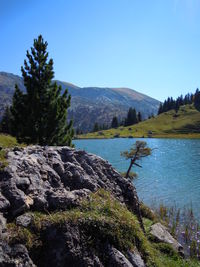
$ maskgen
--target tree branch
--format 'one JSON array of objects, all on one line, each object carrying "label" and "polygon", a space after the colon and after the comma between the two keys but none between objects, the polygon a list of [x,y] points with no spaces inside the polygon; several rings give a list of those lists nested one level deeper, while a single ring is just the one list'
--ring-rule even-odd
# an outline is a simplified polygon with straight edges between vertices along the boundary
[{"label": "tree branch", "polygon": [[142,166],[134,162],[133,164],[141,168],[142,168]]}]

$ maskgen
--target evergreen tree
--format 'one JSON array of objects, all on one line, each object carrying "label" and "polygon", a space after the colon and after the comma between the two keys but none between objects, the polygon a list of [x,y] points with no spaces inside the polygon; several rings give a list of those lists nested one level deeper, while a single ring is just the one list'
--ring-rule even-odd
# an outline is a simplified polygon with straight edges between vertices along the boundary
[{"label": "evergreen tree", "polygon": [[81,133],[81,132],[80,128],[76,128],[76,135],[82,134]]},{"label": "evergreen tree", "polygon": [[1,132],[7,134],[11,134],[11,115],[10,108],[7,106],[4,112],[3,117],[1,122],[0,127]]},{"label": "evergreen tree", "polygon": [[119,125],[117,117],[115,117],[117,116],[113,117],[111,125],[111,128],[117,128]]},{"label": "evergreen tree", "polygon": [[163,105],[164,104],[160,103],[158,111],[158,115],[162,113],[163,111]]},{"label": "evergreen tree", "polygon": [[200,111],[200,92],[198,88],[195,93],[194,100],[194,105],[196,109]]},{"label": "evergreen tree", "polygon": [[125,126],[130,126],[137,123],[138,121],[137,122],[137,117],[135,108],[129,108],[128,112],[127,117],[125,120]]},{"label": "evergreen tree", "polygon": [[138,122],[141,122],[142,121],[142,117],[141,112],[138,112],[137,119]]},{"label": "evergreen tree", "polygon": [[95,132],[99,131],[99,127],[98,123],[95,123],[93,128],[93,132]]},{"label": "evergreen tree", "polygon": [[52,59],[48,60],[47,44],[41,35],[34,41],[33,47],[31,47],[31,53],[27,50],[27,60],[24,61],[24,67],[21,67],[22,75],[24,80],[24,84],[26,88],[26,93],[23,93],[16,84],[11,111],[13,117],[12,124],[13,131],[19,142],[21,142],[44,145],[72,145],[71,141],[74,133],[72,126],[72,120],[67,124],[67,110],[70,105],[71,97],[66,89],[62,94],[62,88],[57,86],[56,82],[52,83],[52,79],[54,78],[53,63]]}]

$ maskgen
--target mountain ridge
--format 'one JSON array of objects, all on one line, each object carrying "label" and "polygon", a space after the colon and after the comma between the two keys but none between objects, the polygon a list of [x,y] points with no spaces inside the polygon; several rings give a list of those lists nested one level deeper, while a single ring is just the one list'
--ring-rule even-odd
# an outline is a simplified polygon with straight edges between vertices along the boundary
[{"label": "mountain ridge", "polygon": [[[70,120],[73,117],[75,129],[76,127],[86,132],[91,130],[95,122],[102,124],[110,125],[112,118],[116,115],[121,121],[127,114],[127,112],[130,107],[134,107],[138,112],[142,112],[143,118],[147,118],[149,115],[156,114],[159,106],[159,101],[153,98],[129,88],[117,87],[109,88],[111,87],[80,87],[64,81],[54,80],[64,89],[68,89],[68,92],[72,95],[71,106],[68,112]],[[11,104],[12,96],[14,92],[15,84],[17,84],[21,90],[25,91],[22,77],[11,73],[4,72],[0,72],[0,116],[1,118],[6,106]]]}]

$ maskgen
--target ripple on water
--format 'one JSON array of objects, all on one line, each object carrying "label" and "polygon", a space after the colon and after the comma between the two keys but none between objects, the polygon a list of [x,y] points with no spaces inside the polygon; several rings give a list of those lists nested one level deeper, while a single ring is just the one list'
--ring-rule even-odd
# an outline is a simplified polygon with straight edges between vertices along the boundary
[{"label": "ripple on water", "polygon": [[[134,171],[138,173],[138,178],[133,181],[137,189],[139,197],[146,203],[148,204],[156,200],[157,203],[162,202],[167,205],[174,205],[175,202],[179,208],[192,205],[195,212],[197,215],[200,208],[200,140],[196,139],[163,139],[155,138],[151,139],[140,139],[146,141],[149,147],[154,148],[152,155],[143,159],[141,163],[143,168],[135,167]],[[117,139],[91,140],[75,140],[74,143],[76,147],[98,155],[106,159],[119,171],[126,172],[128,165],[128,161],[124,160],[120,155],[120,152],[129,149],[136,139],[131,139],[119,138]]]}]

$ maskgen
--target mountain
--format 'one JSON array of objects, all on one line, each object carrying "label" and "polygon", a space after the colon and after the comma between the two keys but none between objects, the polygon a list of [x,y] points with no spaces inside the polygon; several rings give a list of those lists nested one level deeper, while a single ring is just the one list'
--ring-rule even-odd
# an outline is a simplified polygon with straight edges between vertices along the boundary
[{"label": "mountain", "polygon": [[80,138],[101,138],[124,137],[162,137],[193,138],[200,138],[200,111],[196,110],[193,104],[181,106],[177,113],[173,110],[171,110],[132,126],[124,127],[120,127],[116,129],[112,129],[105,131],[103,131],[81,135]]},{"label": "mountain", "polygon": [[[97,122],[102,125],[103,123],[109,125],[110,125],[113,116],[117,116],[120,120],[126,117],[128,109],[133,106],[137,111],[141,111],[143,118],[147,118],[149,115],[156,114],[159,106],[159,101],[138,92],[134,90],[127,88],[108,88],[90,87],[86,87],[82,88],[66,82],[58,81],[56,82],[62,86],[63,90],[67,88],[72,97],[71,106],[69,113],[69,118],[74,118],[74,126],[81,129],[85,131],[91,130],[95,122]],[[0,72],[0,117],[1,117],[6,106],[10,104],[14,90],[15,84],[19,84],[18,85],[20,89],[25,90],[23,83],[23,79],[19,76],[12,74],[4,72]]]}]

